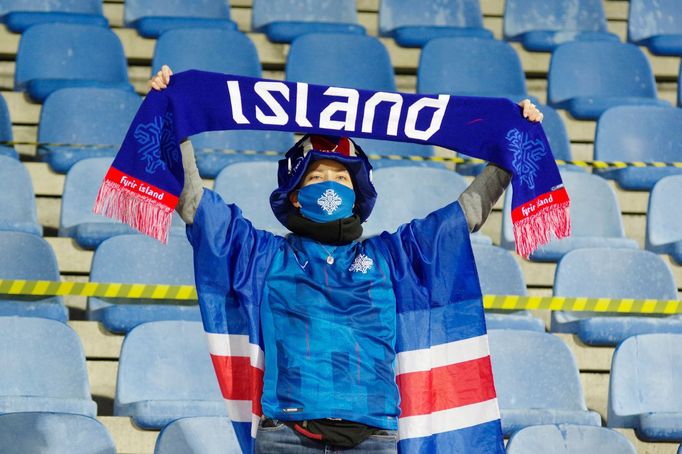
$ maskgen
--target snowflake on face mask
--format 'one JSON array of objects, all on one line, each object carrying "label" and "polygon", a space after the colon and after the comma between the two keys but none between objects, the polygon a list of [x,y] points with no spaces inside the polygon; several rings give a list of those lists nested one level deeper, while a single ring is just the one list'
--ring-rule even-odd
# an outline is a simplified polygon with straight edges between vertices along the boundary
[{"label": "snowflake on face mask", "polygon": [[317,202],[320,207],[329,215],[333,214],[338,208],[342,204],[342,200],[340,196],[332,189],[327,189],[323,194],[323,195],[318,198]]}]

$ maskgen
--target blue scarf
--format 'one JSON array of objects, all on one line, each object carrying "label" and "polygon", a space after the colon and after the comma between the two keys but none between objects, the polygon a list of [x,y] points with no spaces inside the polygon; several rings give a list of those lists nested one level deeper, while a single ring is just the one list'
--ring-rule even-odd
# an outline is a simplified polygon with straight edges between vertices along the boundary
[{"label": "blue scarf", "polygon": [[144,233],[165,242],[170,229],[171,217],[184,183],[179,142],[190,135],[212,130],[257,129],[335,135],[436,145],[491,162],[511,172],[513,189],[512,214],[517,251],[524,258],[551,239],[553,233],[558,239],[568,236],[570,229],[568,210],[569,201],[542,126],[524,119],[519,106],[506,99],[463,97],[444,95],[433,96],[361,90],[268,80],[197,71],[189,71],[174,75],[168,88],[159,92],[151,90],[140,108],[100,189],[94,211],[127,223]]}]

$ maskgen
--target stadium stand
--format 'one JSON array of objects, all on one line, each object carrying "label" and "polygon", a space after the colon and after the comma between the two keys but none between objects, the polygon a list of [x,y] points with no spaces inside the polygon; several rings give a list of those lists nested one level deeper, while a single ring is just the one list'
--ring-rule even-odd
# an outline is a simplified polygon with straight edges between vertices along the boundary
[{"label": "stadium stand", "polygon": [[[522,270],[510,252],[502,248],[493,245],[473,243],[472,246],[482,293],[493,295],[528,295]],[[509,311],[502,312],[486,311],[486,325],[488,329],[520,329],[544,332],[545,326],[543,321],[531,315],[530,311],[518,311],[510,314]]]},{"label": "stadium stand", "polygon": [[545,333],[517,330],[490,330],[488,333],[493,371],[498,401],[500,407],[503,433],[506,437],[527,426],[562,423],[601,426],[601,418],[597,413],[588,411],[584,399],[578,369],[571,351],[558,337]]},{"label": "stadium stand", "polygon": [[3,96],[0,93],[0,156],[7,156],[17,159],[18,155],[16,151],[12,145],[1,143],[4,142],[11,142],[13,139],[12,124],[7,104]]},{"label": "stadium stand", "polygon": [[673,441],[678,442],[682,440],[682,397],[679,391],[679,384],[682,380],[682,334],[649,334],[628,338],[618,346],[614,354],[611,372],[608,407],[608,427],[633,427],[640,439],[653,441]]},{"label": "stadium stand", "polygon": [[270,41],[278,43],[290,43],[300,36],[311,33],[328,33],[365,34],[365,28],[358,23],[358,17],[356,9],[355,0],[253,0],[252,19],[251,27],[253,31],[264,33]]},{"label": "stadium stand", "polygon": [[81,415],[62,413],[34,412],[20,412],[0,415],[0,445],[4,454],[51,453],[88,454],[116,454],[116,448],[110,434],[104,426],[94,418]]},{"label": "stadium stand", "polygon": [[550,105],[557,108],[566,109],[575,119],[597,119],[606,109],[620,105],[668,105],[667,101],[657,99],[657,91],[653,73],[649,62],[637,45],[600,41],[598,42],[572,42],[561,45],[553,52],[550,63],[548,78],[547,98]]},{"label": "stadium stand", "polygon": [[544,425],[527,427],[512,435],[507,445],[507,454],[534,454],[548,452],[555,454],[581,454],[598,452],[602,454],[636,454],[635,447],[629,442],[627,438],[614,430],[601,427],[562,424],[558,425]]},{"label": "stadium stand", "polygon": [[[628,249],[602,248],[586,248],[572,251],[565,255],[557,265],[553,292],[555,296],[576,297],[607,298],[661,299],[665,300],[678,299],[677,287],[669,267],[659,256],[648,251]],[[551,328],[552,332],[575,333],[585,344],[598,346],[615,345],[627,338],[638,334],[668,332],[682,333],[682,319],[679,315],[667,317],[640,316],[627,314],[553,311]]]},{"label": "stadium stand", "polygon": [[[110,238],[99,245],[93,257],[90,278],[93,282],[140,283],[153,283],[173,285],[194,285],[193,256],[191,247],[184,234],[170,235],[168,244],[163,244],[154,239],[141,235],[121,235]],[[88,300],[88,319],[101,322],[104,327],[110,331],[118,333],[126,333],[141,323],[163,320],[200,320],[198,305],[182,306],[173,301],[136,299],[128,300],[91,297]]]},{"label": "stadium stand", "polygon": [[[0,413],[30,412],[38,411],[71,413],[94,417],[98,406],[91,399],[83,347],[77,334],[65,324],[52,320],[30,317],[0,317],[0,343],[4,346],[0,351],[1,362],[12,372],[0,374]],[[36,365],[40,365],[39,373],[36,373]]]},{"label": "stadium stand", "polygon": [[538,52],[551,52],[564,43],[574,41],[618,41],[619,37],[608,31],[602,0],[561,0],[548,2],[543,0],[507,0],[505,4],[504,17],[504,38],[509,41],[519,41],[526,50]]},{"label": "stadium stand", "polygon": [[26,91],[34,101],[43,102],[49,94],[61,88],[74,87],[98,87],[132,89],[128,79],[126,59],[122,45],[115,33],[106,28],[88,25],[55,23],[32,26],[22,34],[17,52],[15,76],[15,90]]},{"label": "stadium stand", "polygon": [[[682,160],[682,153],[679,145],[682,141],[682,110],[670,107],[650,106],[619,106],[607,110],[599,119],[596,129],[594,159],[606,161],[675,162]],[[651,190],[658,180],[666,176],[682,174],[682,169],[673,167],[628,167],[623,169],[607,170],[598,171],[602,177],[616,180],[620,187],[629,190]]]},{"label": "stadium stand", "polygon": [[102,0],[59,0],[55,1],[35,0],[4,0],[0,5],[0,22],[4,23],[11,32],[20,33],[32,26],[44,23],[72,23],[108,27],[108,19],[103,15]]},{"label": "stadium stand", "polygon": [[[616,194],[602,177],[582,172],[568,172],[564,170],[560,173],[571,199],[570,209],[571,221],[571,236],[560,240],[553,240],[532,254],[531,259],[535,261],[552,262],[559,260],[563,255],[572,250],[580,248],[591,247],[637,248],[639,244],[635,240],[625,237],[624,227]],[[502,222],[501,245],[509,250],[514,250],[514,239],[511,218],[511,187],[505,194]]]},{"label": "stadium stand", "polygon": [[176,321],[159,321],[140,325],[128,333],[121,348],[114,406],[114,414],[118,416],[130,416],[138,427],[149,429],[159,429],[179,418],[197,416],[226,416],[227,412],[215,375],[208,350],[207,341],[200,322]]},{"label": "stadium stand", "polygon": [[[328,33],[330,34],[309,34],[296,39],[292,44],[288,54],[286,65],[286,80],[291,81],[382,91],[396,91],[395,78],[389,54],[383,44],[376,37]],[[381,154],[434,156],[433,147],[421,145],[358,138],[354,140],[365,150],[372,153]],[[375,168],[400,165],[415,165],[412,162],[381,160],[371,162]],[[431,163],[422,163],[429,167]]]},{"label": "stadium stand", "polygon": [[272,191],[276,186],[277,172],[277,163],[269,161],[253,161],[230,164],[223,169],[215,180],[214,189],[223,199],[227,203],[235,203],[242,211],[244,216],[257,228],[269,231],[276,234],[285,235],[289,232],[277,219],[269,207],[264,204],[269,198]]},{"label": "stadium stand", "polygon": [[0,208],[0,231],[19,231],[41,236],[43,232],[42,226],[38,222],[33,188],[31,178],[25,166],[17,160],[4,156],[0,156]]},{"label": "stadium stand", "polygon": [[682,192],[682,176],[671,176],[662,179],[655,185],[650,195],[647,215],[646,238],[646,249],[659,254],[669,254],[678,265],[682,265],[682,201],[679,196]]},{"label": "stadium stand", "polygon": [[[59,270],[54,252],[46,240],[38,236],[21,232],[0,232],[0,278],[5,279],[47,280],[60,281]],[[65,322],[69,319],[67,310],[60,296],[48,297],[17,296],[3,295],[0,301],[0,317],[10,316],[33,317],[40,317]]]},{"label": "stadium stand", "polygon": [[423,47],[426,43],[435,38],[450,37],[466,37],[493,38],[492,32],[484,28],[479,0],[448,0],[415,2],[411,0],[381,0],[378,17],[380,36],[392,37],[398,45],[406,47]]},{"label": "stadium stand", "polygon": [[158,437],[156,442],[154,454],[241,454],[242,452],[230,420],[225,417],[193,417],[191,418],[182,418],[172,422],[163,428]]},{"label": "stadium stand", "polygon": [[128,90],[105,88],[66,88],[55,91],[47,98],[42,106],[38,131],[38,141],[42,144],[38,149],[38,155],[49,164],[50,168],[59,173],[66,173],[74,164],[82,159],[100,157],[114,157],[127,132],[128,128],[142,101],[138,95]]},{"label": "stadium stand", "polygon": [[190,28],[194,27],[205,28],[214,27],[233,30],[237,28],[236,24],[230,19],[230,7],[229,0],[201,0],[200,4],[183,0],[125,0],[124,21],[126,26],[133,28],[142,36],[148,38],[157,38],[166,31],[178,28]]},{"label": "stadium stand", "polygon": [[[168,64],[175,72],[196,69],[253,77],[261,77],[261,66],[256,48],[250,39],[243,33],[230,30],[193,28],[172,30],[165,33],[157,40],[152,63],[152,75],[160,70],[163,64]],[[205,178],[215,178],[223,167],[231,163],[255,159],[250,155],[226,153],[222,150],[251,151],[270,151],[285,152],[294,144],[294,136],[289,132],[242,130],[240,131],[219,131],[203,133],[191,137],[195,151],[197,163],[201,176]],[[258,159],[279,159],[280,156],[269,157],[259,154]]]},{"label": "stadium stand", "polygon": [[657,55],[682,55],[682,3],[675,0],[630,0],[630,5],[628,19],[628,41],[645,46],[653,53]]}]

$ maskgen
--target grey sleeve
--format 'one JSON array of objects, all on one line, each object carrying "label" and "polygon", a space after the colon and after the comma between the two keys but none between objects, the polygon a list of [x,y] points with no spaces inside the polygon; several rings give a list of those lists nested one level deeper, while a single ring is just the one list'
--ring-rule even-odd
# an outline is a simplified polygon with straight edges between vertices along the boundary
[{"label": "grey sleeve", "polygon": [[492,207],[502,194],[511,181],[511,173],[493,164],[488,164],[484,169],[482,173],[478,175],[468,187],[460,196],[458,200],[465,214],[470,232],[476,232],[482,227],[491,211]]},{"label": "grey sleeve", "polygon": [[180,195],[176,210],[186,224],[192,224],[199,204],[203,194],[203,182],[200,176],[196,163],[193,147],[190,140],[186,139],[180,145],[185,180],[183,189]]}]

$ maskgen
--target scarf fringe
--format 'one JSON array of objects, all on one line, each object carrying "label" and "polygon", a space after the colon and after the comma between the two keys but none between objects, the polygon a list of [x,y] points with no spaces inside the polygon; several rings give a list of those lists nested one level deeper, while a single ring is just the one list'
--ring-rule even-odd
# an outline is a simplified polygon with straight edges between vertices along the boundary
[{"label": "scarf fringe", "polygon": [[128,224],[142,233],[156,239],[162,243],[167,244],[172,222],[172,210],[164,204],[127,189],[116,183],[105,179],[99,190],[93,211],[98,214],[113,218]]},{"label": "scarf fringe", "polygon": [[554,235],[557,239],[565,238],[570,235],[569,201],[561,203],[546,207],[539,212],[531,215],[526,218],[515,222],[513,228],[517,253],[527,260],[531,254],[540,247],[548,243]]}]

